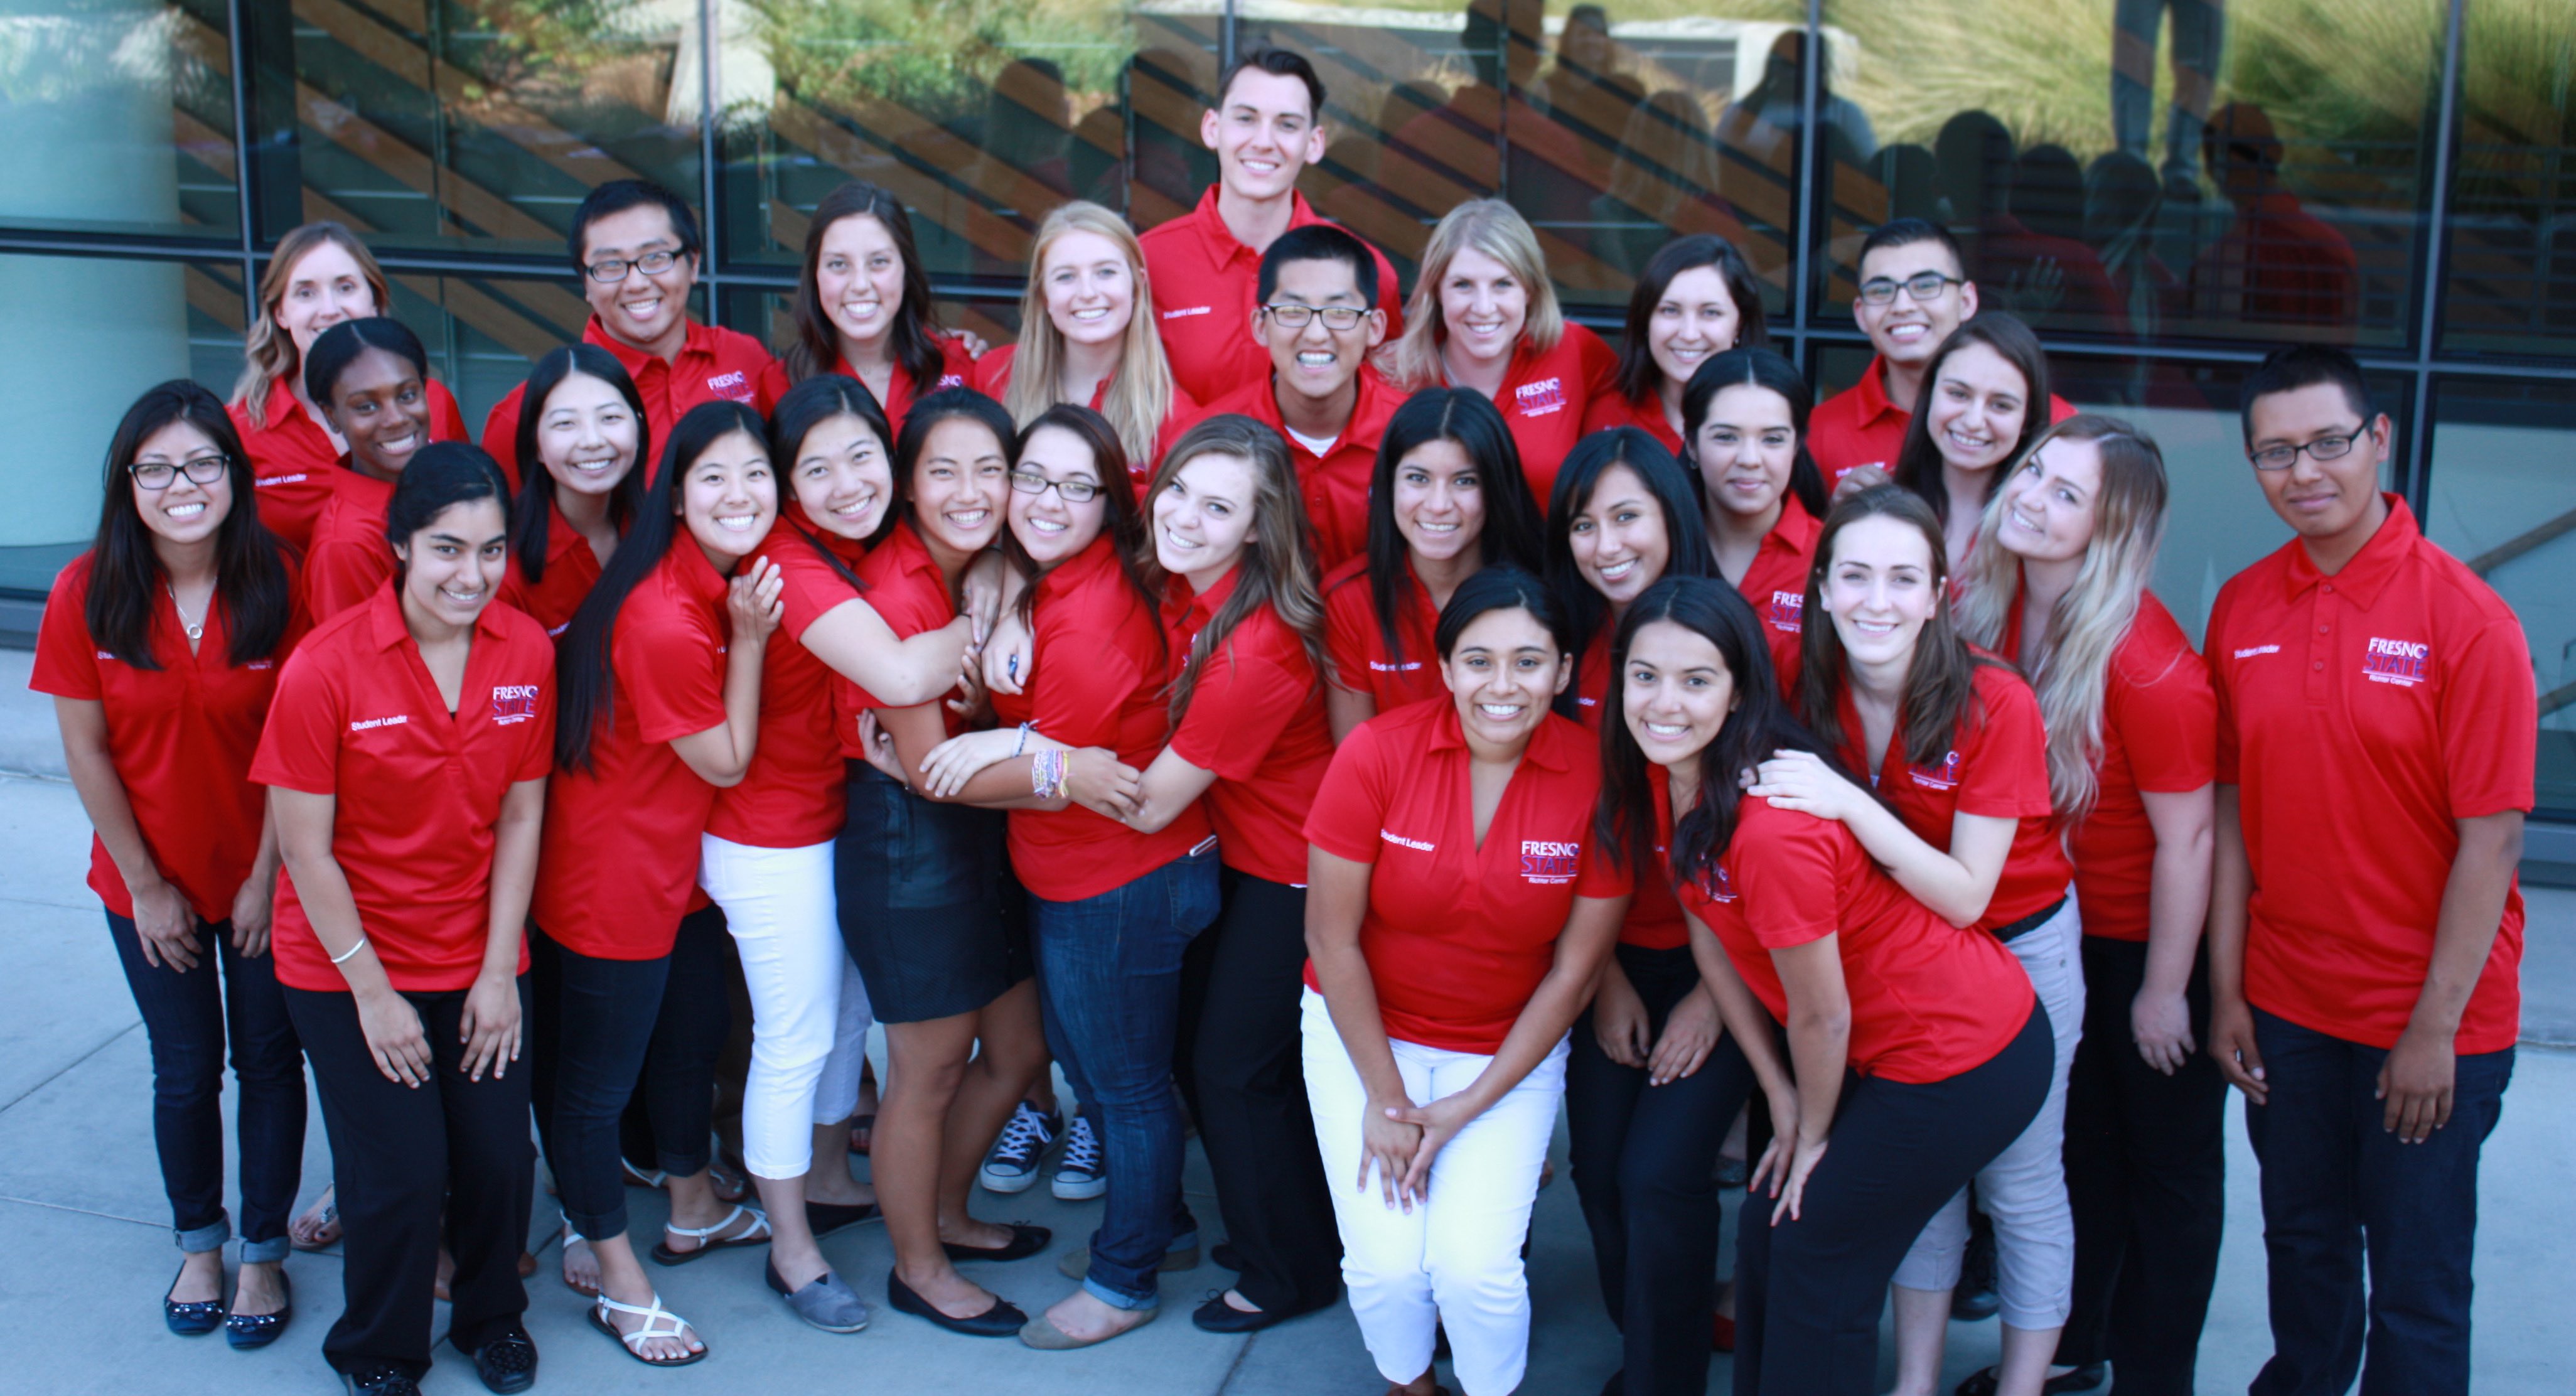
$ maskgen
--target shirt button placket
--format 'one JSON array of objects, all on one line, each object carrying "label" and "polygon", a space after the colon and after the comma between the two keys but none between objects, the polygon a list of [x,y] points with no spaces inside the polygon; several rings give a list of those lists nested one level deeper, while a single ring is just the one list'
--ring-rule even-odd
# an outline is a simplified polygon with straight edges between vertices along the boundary
[{"label": "shirt button placket", "polygon": [[2333,630],[2338,611],[2335,590],[2331,584],[2322,585],[2312,609],[2317,623],[2314,634],[2309,638],[2310,669],[2305,678],[2305,697],[2311,705],[2323,705],[2330,687],[2326,669],[2333,656]]}]

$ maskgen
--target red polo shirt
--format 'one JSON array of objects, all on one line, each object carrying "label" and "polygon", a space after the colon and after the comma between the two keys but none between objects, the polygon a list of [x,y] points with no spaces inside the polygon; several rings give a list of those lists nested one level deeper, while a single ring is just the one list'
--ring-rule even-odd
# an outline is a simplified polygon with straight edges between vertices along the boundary
[{"label": "red polo shirt", "polygon": [[[1211,184],[1190,214],[1166,221],[1140,236],[1156,311],[1156,323],[1177,383],[1194,399],[1205,403],[1268,373],[1268,351],[1252,337],[1250,322],[1256,306],[1261,255],[1236,238],[1218,213],[1220,187]],[[1383,252],[1371,246],[1378,282],[1378,305],[1385,313],[1389,341],[1402,332],[1402,296],[1395,270]],[[1291,193],[1290,229],[1328,222],[1314,212],[1302,194]]]},{"label": "red polo shirt", "polygon": [[1786,667],[1785,655],[1796,652],[1801,642],[1803,607],[1806,584],[1824,525],[1807,512],[1794,493],[1783,491],[1781,515],[1763,538],[1737,587],[1761,620],[1776,667]]},{"label": "red polo shirt", "polygon": [[[1989,1062],[2014,1039],[2031,1014],[2035,999],[2029,978],[2011,952],[1982,930],[1953,928],[1921,905],[1875,865],[1844,824],[1775,809],[1767,799],[1747,796],[1738,804],[1738,824],[1710,876],[1685,881],[1681,894],[1692,912],[1717,936],[1735,969],[1778,1021],[1788,1021],[1788,999],[1771,952],[1836,935],[1850,1007],[1848,1064],[1859,1073],[1917,1085],[1944,1081]],[[1656,781],[1660,825],[1669,826],[1662,781]]]},{"label": "red polo shirt", "polygon": [[[2111,658],[2105,694],[2095,803],[2084,821],[2070,833],[2071,852],[2084,934],[2139,943],[2149,939],[2153,862],[2158,842],[2140,793],[2185,793],[2214,783],[2216,767],[2216,702],[2206,666],[2170,613],[2151,592],[2141,592],[2136,617]],[[2016,657],[2021,653],[2022,606],[2018,597],[2007,615],[2003,652]]]},{"label": "red polo shirt", "polygon": [[[1129,473],[1140,500],[1149,484],[1162,456],[1182,432],[1204,415],[1197,399],[1179,386],[1176,378],[1172,399],[1157,437],[1152,460],[1128,460]],[[1010,345],[991,350],[973,364],[973,387],[998,401],[1003,401],[1009,389],[1017,345]],[[1088,405],[1094,412],[1102,411],[1111,380],[1105,378],[1095,388]]]},{"label": "red polo shirt", "polygon": [[[362,605],[318,624],[285,666],[249,776],[259,784],[336,797],[332,853],[350,888],[362,927],[394,988],[415,993],[469,988],[480,971],[490,928],[495,824],[511,785],[545,777],[552,767],[556,683],[553,646],[536,622],[502,603],[488,604],[478,619],[456,711],[450,714],[409,633],[393,588],[384,588]],[[347,982],[314,935],[288,872],[280,873],[271,939],[279,982],[313,992],[346,992]],[[516,971],[528,968],[524,943]]]},{"label": "red polo shirt", "polygon": [[865,561],[866,545],[815,529],[799,505],[790,500],[758,554],[780,568],[782,621],[764,653],[758,737],[750,767],[741,783],[717,792],[708,832],[734,843],[769,848],[807,848],[836,839],[845,820],[847,776],[833,709],[834,672],[801,642],[809,626],[839,605],[860,598],[857,590],[824,554],[824,548],[854,573]]},{"label": "red polo shirt", "polygon": [[1495,400],[1516,443],[1523,468],[1543,513],[1550,505],[1553,483],[1563,460],[1585,432],[1585,419],[1596,399],[1615,396],[1616,354],[1591,329],[1568,321],[1556,347],[1541,354],[1525,338],[1515,353]]},{"label": "red polo shirt", "polygon": [[317,622],[359,605],[388,584],[395,575],[396,561],[386,537],[387,515],[395,485],[346,470],[314,526],[303,572],[306,610]]},{"label": "red polo shirt", "polygon": [[[957,615],[954,595],[940,566],[908,518],[900,521],[855,569],[866,588],[863,599],[873,607],[898,640],[949,624]],[[865,759],[867,752],[858,735],[858,719],[863,712],[907,706],[886,703],[850,679],[836,674],[831,681],[835,730],[844,758]],[[943,717],[951,736],[963,729],[958,716],[942,707]]]},{"label": "red polo shirt", "polygon": [[603,570],[587,539],[571,525],[558,505],[550,502],[544,567],[540,581],[529,582],[514,551],[508,561],[499,597],[537,620],[550,635],[561,636]]},{"label": "red polo shirt", "polygon": [[[729,400],[751,405],[765,417],[775,406],[777,379],[771,375],[772,357],[761,341],[742,333],[689,320],[682,348],[672,363],[613,339],[594,314],[585,326],[581,340],[609,352],[627,372],[642,398],[651,435],[647,480],[658,472],[661,456],[679,419],[692,408],[708,401]],[[524,382],[501,400],[487,417],[480,441],[484,449],[500,464],[515,493],[521,479],[516,445]]]},{"label": "red polo shirt", "polygon": [[[1307,870],[1304,824],[1334,750],[1318,675],[1298,635],[1266,604],[1245,617],[1211,652],[1169,746],[1181,758],[1218,776],[1207,797],[1224,865],[1273,882],[1303,887]],[[1191,657],[1192,645],[1239,581],[1239,566],[1203,594],[1195,594],[1185,577],[1171,576],[1161,608],[1171,681],[1176,683]]]},{"label": "red polo shirt", "polygon": [[682,533],[656,568],[637,584],[616,616],[610,653],[614,682],[609,725],[593,731],[590,771],[562,768],[552,775],[531,919],[559,944],[585,957],[646,961],[669,954],[695,888],[699,843],[718,792],[687,765],[670,743],[725,724],[726,583],[693,539]]},{"label": "red polo shirt", "polygon": [[[1579,726],[1551,713],[1542,718],[1504,791],[1480,845],[1474,833],[1471,758],[1454,704],[1425,703],[1375,717],[1352,732],[1334,759],[1305,824],[1304,837],[1324,853],[1373,866],[1359,943],[1369,965],[1385,1030],[1391,1038],[1459,1052],[1491,1055],[1498,1049],[1548,971],[1577,897],[1614,899],[1629,892],[1629,878],[1595,843],[1591,827],[1601,773],[1592,742]],[[1319,989],[1310,963],[1305,984]]]},{"label": "red polo shirt", "polygon": [[[993,694],[995,713],[1002,724],[1033,723],[1037,733],[1075,747],[1105,747],[1131,768],[1144,770],[1162,749],[1168,729],[1164,642],[1158,615],[1128,580],[1105,534],[1039,578],[1032,613],[1033,674],[1023,694]],[[1203,804],[1193,803],[1161,831],[1146,835],[1075,804],[1060,811],[1012,810],[1007,817],[1012,868],[1032,894],[1054,901],[1078,901],[1112,891],[1185,855],[1212,832]]]},{"label": "red polo shirt", "polygon": [[1406,561],[1395,628],[1402,648],[1400,657],[1388,650],[1364,556],[1353,557],[1327,576],[1324,586],[1326,630],[1325,649],[1333,669],[1333,683],[1341,689],[1370,696],[1381,714],[1425,699],[1450,697],[1441,673],[1435,642],[1437,611],[1428,588],[1421,584]]},{"label": "red polo shirt", "polygon": [[[158,670],[136,668],[102,650],[88,627],[85,611],[95,554],[85,552],[63,570],[48,596],[39,630],[30,687],[34,691],[103,705],[110,760],[128,798],[140,835],[162,877],[175,886],[197,916],[211,923],[230,920],[234,899],[256,860],[266,796],[249,772],[281,666],[307,627],[299,606],[273,654],[238,666],[229,661],[230,625],[220,596],[209,602],[197,651],[190,653],[174,598],[155,596],[148,645]],[[94,834],[88,883],[110,913],[131,918],[134,910],[122,874]],[[295,593],[295,563],[282,553],[292,597]]]},{"label": "red polo shirt", "polygon": [[[1622,929],[1621,943],[1655,951],[1677,949],[1688,945],[1689,931],[1680,906],[1664,879],[1657,878],[1638,885]],[[1578,663],[1573,681],[1579,721],[1596,736],[1594,761],[1598,762],[1597,739],[1606,710],[1606,690],[1613,677],[1608,657],[1612,627],[1605,624]],[[1655,852],[1661,857],[1665,851],[1660,835]]]},{"label": "red polo shirt", "polygon": [[1614,384],[1610,390],[1594,398],[1583,422],[1583,434],[1624,426],[1633,426],[1649,432],[1679,459],[1683,447],[1682,439],[1666,417],[1660,392],[1650,391],[1644,399],[1628,399],[1616,391],[1614,357]]},{"label": "red polo shirt", "polygon": [[1208,404],[1204,416],[1233,413],[1249,416],[1279,433],[1294,462],[1320,568],[1327,572],[1365,554],[1370,484],[1387,424],[1404,398],[1372,368],[1363,365],[1356,376],[1358,390],[1351,416],[1331,446],[1321,457],[1287,432],[1271,374],[1254,380]]},{"label": "red polo shirt", "polygon": [[1973,669],[1973,696],[1942,764],[1918,768],[1905,757],[1905,715],[1901,707],[1883,759],[1873,766],[1860,748],[1862,725],[1847,682],[1838,695],[1845,742],[1840,756],[1848,770],[1868,773],[1875,789],[1914,834],[1935,849],[1949,849],[1957,813],[2019,820],[2006,862],[1978,929],[1992,931],[2039,912],[2065,896],[2074,872],[2062,845],[2048,778],[2044,728],[2037,698],[2016,671],[2001,662],[1980,662]]},{"label": "red polo shirt", "polygon": [[[890,432],[898,437],[913,402],[940,390],[971,385],[975,362],[961,340],[943,335],[937,341],[941,362],[936,380],[924,386],[898,365],[890,372],[888,391],[878,402],[887,419]],[[774,406],[793,385],[783,362],[774,359],[766,370],[762,390],[764,400]],[[836,356],[830,371],[863,383],[845,360]],[[890,454],[893,444],[891,439],[886,444]]]},{"label": "red polo shirt", "polygon": [[[2408,506],[2391,494],[2387,522],[2338,574],[2322,575],[2297,539],[2229,580],[2216,599],[2205,641],[2218,702],[2217,782],[2239,786],[2243,834],[2254,882],[2245,952],[2245,994],[2251,1004],[2315,1031],[2385,1049],[2396,1045],[2425,982],[2445,888],[2459,847],[2456,821],[2533,806],[2537,708],[2529,651],[2518,618],[2481,578],[2422,536]],[[2461,1023],[2456,1050],[2481,1054],[2513,1046],[2518,1030],[2524,910],[2517,880],[2508,893],[2496,940]]]},{"label": "red polo shirt", "polygon": [[[328,432],[306,412],[283,378],[272,380],[265,405],[266,426],[254,426],[243,403],[228,404],[227,411],[250,457],[259,514],[264,525],[300,551],[308,546],[316,522],[347,469]],[[433,379],[426,384],[432,441],[470,440],[456,400],[444,385]]]},{"label": "red polo shirt", "polygon": [[[1859,382],[1819,404],[1811,415],[1806,442],[1829,491],[1852,469],[1871,466],[1893,476],[1910,420],[1912,408],[1894,403],[1885,393],[1882,359],[1874,354]],[[2050,399],[2051,424],[2076,414],[2075,406],[2053,394]]]}]

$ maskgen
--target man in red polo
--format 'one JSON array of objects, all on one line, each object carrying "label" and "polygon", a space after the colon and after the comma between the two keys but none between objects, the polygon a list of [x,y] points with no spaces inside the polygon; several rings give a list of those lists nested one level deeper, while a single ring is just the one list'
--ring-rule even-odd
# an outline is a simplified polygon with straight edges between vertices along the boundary
[{"label": "man in red polo", "polygon": [[1819,404],[1810,418],[1808,445],[1830,491],[1852,470],[1864,467],[1892,475],[1925,372],[1938,345],[1979,307],[1977,287],[1965,277],[1962,249],[1948,231],[1925,220],[1900,217],[1874,230],[1864,242],[1858,263],[1859,291],[1852,314],[1876,352],[1860,382]]},{"label": "man in red polo", "polygon": [[1386,334],[1385,313],[1376,307],[1376,271],[1369,250],[1358,238],[1327,222],[1291,229],[1271,245],[1260,262],[1257,305],[1249,317],[1249,337],[1269,355],[1269,371],[1209,404],[1208,414],[1240,413],[1276,429],[1289,442],[1321,569],[1326,573],[1365,551],[1370,481],[1388,421],[1401,402],[1398,393],[1365,361]]},{"label": "man in red polo", "polygon": [[2219,703],[2216,863],[2209,928],[2212,1055],[2247,1099],[2248,1132],[2259,1163],[2275,1353],[2250,1387],[2255,1396],[2345,1392],[2366,1359],[2370,1391],[2459,1396],[2469,1392],[2471,1268],[2480,1146],[2497,1121],[2515,1055],[2524,910],[2516,879],[2524,816],[2533,804],[2537,706],[2529,651],[2516,615],[2478,576],[2423,537],[2405,502],[2378,489],[2393,433],[2348,353],[2313,344],[2274,353],[2247,380],[2242,401],[2247,447],[2267,502],[2299,536],[2222,587],[2206,631],[2206,653]]},{"label": "man in red polo", "polygon": [[[700,323],[689,317],[686,304],[699,274],[703,247],[696,218],[678,195],[647,181],[626,178],[599,185],[579,205],[568,244],[592,314],[581,337],[615,356],[633,380],[644,402],[655,460],[681,416],[698,404],[721,399],[751,404],[765,415],[776,403],[769,390],[782,379],[765,374],[773,360],[762,342],[746,334]],[[522,389],[514,389],[488,415],[481,442],[516,486],[520,478],[516,449]]]},{"label": "man in red polo", "polygon": [[[1195,401],[1209,403],[1264,373],[1263,347],[1241,330],[1255,309],[1261,257],[1289,229],[1325,223],[1294,188],[1301,171],[1323,158],[1327,143],[1322,120],[1325,88],[1308,59],[1284,49],[1256,48],[1238,58],[1221,81],[1217,107],[1202,115],[1201,140],[1218,155],[1220,178],[1191,213],[1148,230],[1141,238],[1162,338],[1176,383]],[[1371,250],[1386,335],[1401,332],[1401,299],[1394,269],[1383,253]]]}]

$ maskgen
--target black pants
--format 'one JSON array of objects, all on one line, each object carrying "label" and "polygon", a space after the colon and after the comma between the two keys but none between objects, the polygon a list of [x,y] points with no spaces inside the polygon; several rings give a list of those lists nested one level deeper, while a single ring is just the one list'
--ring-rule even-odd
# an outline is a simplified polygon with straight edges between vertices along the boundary
[{"label": "black pants", "polygon": [[630,961],[591,957],[567,948],[532,925],[530,934],[535,1070],[531,1077],[539,1137],[555,1180],[564,1219],[576,1235],[595,1240],[624,1234],[628,1222],[619,1146],[621,1117],[635,1095],[652,1033],[661,1008],[670,966],[669,957]]},{"label": "black pants", "polygon": [[1879,1321],[1895,1270],[1923,1228],[1945,1202],[2030,1125],[2044,1100],[2054,1069],[2054,1044],[2047,1015],[2035,1003],[2019,1034],[1989,1062],[1941,1082],[1909,1085],[1876,1077],[1847,1076],[1824,1156],[1808,1176],[1800,1217],[1769,1224],[1761,1202],[1751,1203],[1738,1237],[1737,1346],[1733,1367],[1735,1396],[1869,1396],[1876,1388]]},{"label": "black pants", "polygon": [[[2147,945],[2087,935],[2081,945],[2088,1000],[2083,1040],[2074,1057],[2068,1089],[2064,1157],[2075,1235],[2073,1306],[2055,1360],[2075,1367],[2113,1361],[2124,1396],[2192,1396],[2200,1340],[2218,1267],[2224,1217],[2224,1080],[2207,1051],[2193,1051],[2171,1077],[2144,1062],[2132,1040],[2131,1005],[2144,979]],[[2208,1042],[2206,953],[2193,968],[2186,993],[2193,1041]]]},{"label": "black pants", "polygon": [[[681,919],[661,999],[637,1083],[618,1123],[622,1156],[640,1169],[685,1177],[695,1175],[711,1164],[715,1080],[735,1022],[750,1023],[747,1005],[738,1019],[732,1004],[743,993],[736,949],[720,908],[710,905]],[[549,1108],[540,1075],[538,1105],[541,1127]],[[734,1096],[738,1120],[740,1072],[736,1070]]]},{"label": "black pants", "polygon": [[1300,1027],[1306,890],[1225,869],[1222,873],[1224,907],[1215,925],[1196,939],[1184,963],[1182,1041],[1191,1044],[1183,1079],[1214,1179],[1220,1211],[1240,1274],[1236,1287],[1245,1299],[1269,1312],[1298,1313],[1328,1305],[1340,1292],[1340,1246],[1304,1084]]},{"label": "black pants", "polygon": [[[409,993],[433,1059],[433,1077],[414,1089],[381,1074],[367,1045],[351,993],[282,990],[313,1070],[333,1155],[337,1202],[344,1229],[344,1310],[323,1341],[324,1356],[336,1371],[356,1373],[390,1365],[417,1379],[431,1364],[434,1277],[442,1238],[454,1261],[450,1334],[457,1346],[469,1350],[519,1328],[528,1301],[517,1267],[529,1228],[534,1158],[528,1130],[530,1074],[522,1062],[473,1082],[464,1072],[460,1028],[465,992]],[[525,976],[518,983],[523,1023],[530,1004]]]},{"label": "black pants", "polygon": [[287,1225],[297,1190],[307,1118],[302,1055],[274,973],[274,955],[245,958],[232,947],[230,923],[196,923],[197,966],[185,972],[144,960],[135,922],[109,911],[106,917],[121,965],[147,1031],[154,1081],[153,1125],[163,1181],[182,1250],[220,1249],[230,1229],[223,1203],[225,1169],[221,1093],[227,1046],[239,1095],[236,1134],[241,1163],[241,1232],[244,1261],[283,1261],[288,1250]]},{"label": "black pants", "polygon": [[[1635,1396],[1698,1395],[1706,1390],[1720,1215],[1714,1168],[1723,1137],[1755,1086],[1752,1071],[1734,1038],[1722,1036],[1698,1072],[1660,1086],[1650,1086],[1647,1071],[1622,1065],[1602,1053],[1588,1008],[1573,1028],[1566,1081],[1572,1177],[1593,1242],[1599,1282],[1610,1317],[1623,1335],[1624,1390]],[[1616,948],[1617,963],[1645,1005],[1651,1034],[1659,1036],[1673,1007],[1699,986],[1699,976],[1688,946],[1655,951],[1623,944]]]}]

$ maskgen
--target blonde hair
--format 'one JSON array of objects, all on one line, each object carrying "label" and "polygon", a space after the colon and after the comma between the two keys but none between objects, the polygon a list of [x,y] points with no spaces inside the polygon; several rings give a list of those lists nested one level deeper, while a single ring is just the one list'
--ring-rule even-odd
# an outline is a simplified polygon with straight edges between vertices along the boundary
[{"label": "blonde hair", "polygon": [[[2039,657],[2027,674],[2042,708],[2053,806],[2070,825],[2081,823],[2097,799],[2105,704],[2115,655],[2130,630],[2154,567],[2165,521],[2168,485],[2160,450],[2151,436],[2121,418],[2081,413],[2045,430],[2013,466],[2017,472],[2050,442],[2062,439],[2091,442],[2099,453],[2102,480],[2094,500],[2094,532],[2073,585],[2054,605],[2037,645]],[[1998,542],[2006,492],[1998,487],[1987,504],[1962,574],[1963,596],[1956,610],[1957,627],[1971,643],[1998,650],[2021,594],[2021,559]]]},{"label": "blonde hair", "polygon": [[1440,350],[1449,335],[1439,309],[1439,288],[1458,252],[1472,248],[1501,263],[1524,288],[1529,297],[1522,337],[1541,353],[1555,348],[1565,329],[1562,312],[1534,230],[1516,209],[1497,199],[1478,199],[1461,203],[1440,219],[1430,236],[1420,263],[1421,273],[1405,308],[1405,329],[1400,338],[1380,351],[1380,369],[1407,392],[1445,382]]},{"label": "blonde hair", "polygon": [[259,311],[245,339],[244,368],[234,387],[233,402],[242,408],[254,431],[269,427],[268,396],[273,383],[282,378],[291,381],[301,366],[292,336],[277,323],[276,312],[287,291],[294,269],[307,255],[325,245],[336,245],[353,258],[376,300],[376,315],[391,315],[390,286],[378,262],[357,235],[341,223],[324,220],[298,226],[279,240],[258,285]]},{"label": "blonde hair", "polygon": [[1131,461],[1151,462],[1176,391],[1158,331],[1149,277],[1138,238],[1122,217],[1097,203],[1076,200],[1058,206],[1040,223],[1031,249],[1031,270],[1021,302],[1021,333],[1003,403],[1016,424],[1023,429],[1058,401],[1056,394],[1065,357],[1063,337],[1046,311],[1043,270],[1046,253],[1057,240],[1073,232],[1091,232],[1114,243],[1128,262],[1135,288],[1131,318],[1122,339],[1120,365],[1102,398],[1100,412],[1116,432]]},{"label": "blonde hair", "polygon": [[[1190,657],[1170,692],[1170,720],[1177,730],[1208,657],[1244,619],[1266,603],[1300,641],[1318,677],[1332,673],[1323,645],[1324,616],[1310,526],[1287,445],[1282,435],[1250,417],[1221,413],[1201,420],[1181,435],[1157,468],[1145,498],[1149,519],[1153,500],[1171,485],[1181,469],[1201,455],[1231,455],[1247,461],[1254,477],[1253,525],[1236,566],[1236,585],[1195,639]],[[1168,577],[1149,541],[1137,559],[1143,584],[1151,594],[1163,595]]]}]

